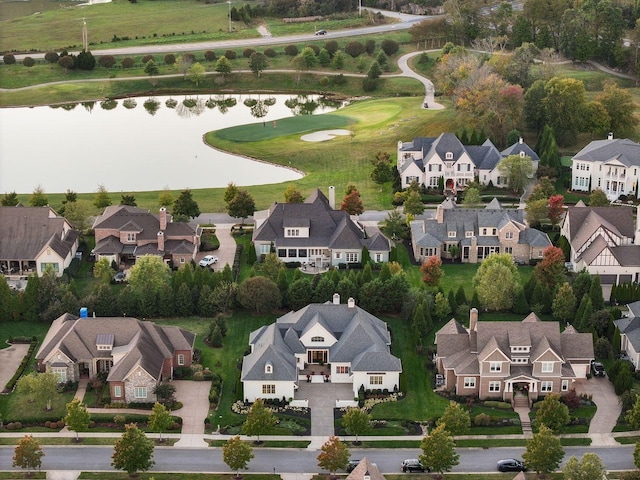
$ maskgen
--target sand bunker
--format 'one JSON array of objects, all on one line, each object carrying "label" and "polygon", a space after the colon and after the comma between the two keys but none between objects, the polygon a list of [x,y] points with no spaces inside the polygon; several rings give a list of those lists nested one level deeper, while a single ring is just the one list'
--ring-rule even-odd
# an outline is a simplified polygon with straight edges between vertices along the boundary
[{"label": "sand bunker", "polygon": [[311,142],[319,142],[333,139],[337,136],[342,135],[349,135],[351,131],[343,129],[336,129],[334,130],[328,130],[320,131],[309,134],[304,135],[300,138],[304,141]]}]

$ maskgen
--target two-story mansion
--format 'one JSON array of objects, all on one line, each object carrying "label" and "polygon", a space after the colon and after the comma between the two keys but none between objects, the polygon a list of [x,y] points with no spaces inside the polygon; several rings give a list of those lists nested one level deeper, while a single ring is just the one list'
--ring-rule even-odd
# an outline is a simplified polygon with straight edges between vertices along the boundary
[{"label": "two-story mansion", "polygon": [[527,263],[532,259],[542,258],[544,250],[552,244],[547,234],[541,231],[527,226],[524,219],[524,211],[519,209],[504,209],[495,198],[484,208],[458,208],[449,198],[437,207],[435,218],[429,219],[411,221],[411,243],[415,260],[421,262],[432,256],[451,258],[455,247],[462,263],[477,263],[493,253],[509,253],[517,263]]},{"label": "two-story mansion", "polygon": [[575,155],[572,159],[572,190],[589,192],[596,189],[603,190],[610,201],[614,201],[621,195],[631,195],[639,199],[638,182],[640,178],[640,144],[627,139],[614,139],[611,132],[606,140],[592,141]]},{"label": "two-story mansion", "polygon": [[252,239],[256,250],[257,257],[275,251],[282,262],[297,262],[313,264],[318,267],[337,266],[341,264],[358,263],[362,261],[362,251],[365,246],[369,250],[370,258],[375,262],[388,262],[391,248],[390,241],[375,227],[365,227],[351,218],[347,212],[335,209],[335,187],[329,187],[329,199],[318,188],[302,203],[275,203],[263,214],[254,215],[255,227]]},{"label": "two-story mansion", "polygon": [[500,152],[490,140],[486,140],[482,145],[464,145],[453,133],[443,133],[438,137],[417,137],[411,142],[398,141],[397,162],[397,168],[401,178],[403,188],[407,187],[414,181],[429,188],[437,188],[440,177],[443,177],[445,190],[453,193],[464,188],[477,177],[479,182],[486,185],[490,182],[495,186],[506,186],[508,178],[500,173],[498,168],[502,159],[512,155],[531,158],[535,172],[539,161],[538,155],[520,138],[519,142]]},{"label": "two-story mansion", "polygon": [[585,379],[589,372],[590,362],[594,357],[593,340],[591,333],[579,333],[569,324],[561,334],[559,322],[541,321],[533,312],[521,322],[489,321],[478,321],[478,312],[475,308],[470,310],[470,321],[468,330],[453,318],[436,333],[436,368],[444,377],[444,388],[461,396],[477,396],[481,399],[497,399],[512,402],[515,390],[527,391],[529,402],[550,393],[567,394],[575,380]]}]

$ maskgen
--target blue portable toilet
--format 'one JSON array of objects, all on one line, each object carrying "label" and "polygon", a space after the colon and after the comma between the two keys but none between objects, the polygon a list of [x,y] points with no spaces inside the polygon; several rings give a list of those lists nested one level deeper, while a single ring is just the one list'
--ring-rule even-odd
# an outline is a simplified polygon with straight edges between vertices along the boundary
[{"label": "blue portable toilet", "polygon": [[83,307],[81,308],[80,309],[80,317],[83,318],[88,318],[88,309],[87,307]]}]

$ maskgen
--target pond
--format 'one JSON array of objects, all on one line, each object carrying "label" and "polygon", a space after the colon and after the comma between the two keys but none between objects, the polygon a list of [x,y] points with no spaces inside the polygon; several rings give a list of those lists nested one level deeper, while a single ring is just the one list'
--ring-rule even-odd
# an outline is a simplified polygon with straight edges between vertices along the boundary
[{"label": "pond", "polygon": [[7,192],[30,193],[39,185],[48,193],[60,193],[69,189],[80,193],[93,192],[102,184],[109,192],[224,187],[230,182],[243,186],[284,182],[301,178],[301,174],[289,169],[248,159],[212,149],[203,142],[203,135],[209,131],[261,121],[269,129],[275,120],[296,115],[326,113],[341,106],[317,96],[261,95],[202,96],[145,97],[44,107],[0,109],[0,195]]},{"label": "pond", "polygon": [[79,0],[75,1],[69,0],[21,0],[17,1],[13,0],[0,0],[0,21],[23,17],[50,10],[60,9],[78,5],[82,3],[104,3],[103,0]]}]

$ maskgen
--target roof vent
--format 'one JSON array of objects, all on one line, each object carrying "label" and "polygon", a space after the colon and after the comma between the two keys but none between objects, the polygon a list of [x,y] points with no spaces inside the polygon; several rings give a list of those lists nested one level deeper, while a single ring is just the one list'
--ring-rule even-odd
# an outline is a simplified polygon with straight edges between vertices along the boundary
[{"label": "roof vent", "polygon": [[614,135],[613,132],[609,132],[608,137],[607,136],[608,140],[612,140],[614,139]]},{"label": "roof vent", "polygon": [[348,300],[348,308],[354,308],[355,306],[355,301],[353,297],[350,297]]}]

